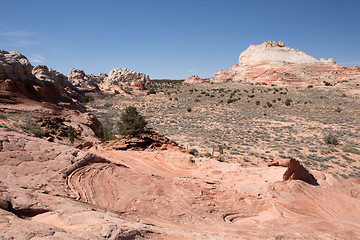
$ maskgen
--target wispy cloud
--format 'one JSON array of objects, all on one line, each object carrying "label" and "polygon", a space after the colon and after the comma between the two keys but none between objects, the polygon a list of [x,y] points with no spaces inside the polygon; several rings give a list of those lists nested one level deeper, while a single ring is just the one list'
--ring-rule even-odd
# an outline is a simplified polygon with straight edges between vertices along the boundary
[{"label": "wispy cloud", "polygon": [[32,32],[24,31],[0,31],[0,36],[5,37],[19,37],[17,38],[25,37],[30,35],[34,35],[33,34]]},{"label": "wispy cloud", "polygon": [[35,44],[35,42],[27,40],[20,40],[16,42],[18,44],[16,45],[23,46],[25,46],[23,47]]},{"label": "wispy cloud", "polygon": [[3,26],[0,25],[0,41],[1,45],[10,48],[21,48],[36,44],[36,42],[32,40],[35,34],[36,36],[36,33],[28,31],[24,31],[15,29],[10,29],[9,27]]},{"label": "wispy cloud", "polygon": [[44,63],[45,59],[44,57],[38,54],[35,54],[29,57],[30,62],[35,63]]}]

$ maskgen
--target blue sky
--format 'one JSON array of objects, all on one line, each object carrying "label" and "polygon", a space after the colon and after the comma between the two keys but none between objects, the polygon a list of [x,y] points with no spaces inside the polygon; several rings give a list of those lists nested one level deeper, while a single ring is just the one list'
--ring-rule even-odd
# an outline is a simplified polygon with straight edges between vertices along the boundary
[{"label": "blue sky", "polygon": [[18,51],[28,57],[33,65],[43,64],[67,75],[71,68],[81,68],[87,73],[97,74],[103,72],[107,73],[114,67],[124,67],[150,75],[151,79],[160,78],[182,79],[194,74],[204,78],[213,76],[218,69],[225,69],[235,64],[240,54],[251,44],[259,44],[267,40],[283,41],[286,45],[304,52],[318,59],[332,57],[342,66],[360,65],[360,0],[297,0],[271,1],[253,0],[249,1],[233,0],[209,1],[197,0],[142,0],[112,1],[106,0],[98,1],[64,0],[60,1],[42,0],[0,0],[0,48],[9,51]]}]

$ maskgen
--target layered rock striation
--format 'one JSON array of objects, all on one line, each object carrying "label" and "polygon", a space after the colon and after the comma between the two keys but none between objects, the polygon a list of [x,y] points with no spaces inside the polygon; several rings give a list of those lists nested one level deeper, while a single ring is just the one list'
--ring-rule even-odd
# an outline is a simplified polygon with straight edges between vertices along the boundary
[{"label": "layered rock striation", "polygon": [[335,83],[347,79],[353,76],[360,78],[360,72],[355,69],[346,71],[331,58],[327,60],[323,59],[318,60],[308,55],[301,51],[288,47],[281,41],[277,42],[273,41],[267,41],[258,45],[251,45],[240,55],[238,63],[226,70],[219,70],[211,80],[214,82],[239,81],[254,82],[298,82],[317,83],[326,81]]}]

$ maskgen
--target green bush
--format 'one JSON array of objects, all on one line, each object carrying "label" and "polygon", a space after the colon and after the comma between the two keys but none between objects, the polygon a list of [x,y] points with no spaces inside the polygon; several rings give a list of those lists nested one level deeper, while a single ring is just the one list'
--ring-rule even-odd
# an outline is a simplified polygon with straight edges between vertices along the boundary
[{"label": "green bush", "polygon": [[74,141],[75,134],[74,130],[72,126],[68,126],[68,136],[71,143],[75,142]]},{"label": "green bush", "polygon": [[101,126],[101,129],[103,133],[103,139],[104,141],[108,141],[116,139],[115,135],[114,134],[111,130],[103,126]]},{"label": "green bush", "polygon": [[195,155],[193,156],[198,156],[199,154],[198,150],[196,148],[192,148],[191,150],[190,148],[190,154]]},{"label": "green bush", "polygon": [[223,146],[219,145],[218,148],[219,153],[221,154],[225,153],[224,152]]},{"label": "green bush", "polygon": [[260,105],[260,101],[256,101],[256,105]]},{"label": "green bush", "polygon": [[286,99],[285,104],[286,106],[290,106],[292,101],[291,99]]},{"label": "green bush", "polygon": [[324,81],[322,82],[326,85],[324,86],[332,86],[332,84],[326,81]]},{"label": "green bush", "polygon": [[85,96],[83,98],[82,96],[81,102],[84,103],[88,103],[95,100],[94,99],[93,97]]},{"label": "green bush", "polygon": [[269,102],[267,102],[267,107],[270,108],[272,107],[272,104]]},{"label": "green bush", "polygon": [[230,104],[230,103],[238,101],[238,99],[230,98],[227,100],[227,103]]},{"label": "green bush", "polygon": [[355,154],[360,155],[360,150],[354,147],[355,146],[348,145],[344,145],[346,146],[342,147],[342,151],[347,153],[351,153]]},{"label": "green bush", "polygon": [[117,124],[119,133],[122,135],[131,135],[135,136],[145,132],[145,128],[147,124],[147,123],[144,117],[138,113],[136,107],[130,106],[129,105],[121,115],[120,120]]},{"label": "green bush", "polygon": [[150,88],[152,89],[149,89],[148,94],[156,94],[156,92],[154,88]]},{"label": "green bush", "polygon": [[187,112],[191,112],[192,110],[191,106],[190,108],[189,106],[187,109]]},{"label": "green bush", "polygon": [[325,144],[334,145],[338,145],[339,143],[337,138],[334,134],[330,133],[329,133],[324,136],[324,140]]}]

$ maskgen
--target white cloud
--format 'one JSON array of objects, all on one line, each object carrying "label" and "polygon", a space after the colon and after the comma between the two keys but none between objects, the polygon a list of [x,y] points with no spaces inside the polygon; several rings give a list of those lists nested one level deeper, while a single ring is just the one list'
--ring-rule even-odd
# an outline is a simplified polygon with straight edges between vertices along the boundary
[{"label": "white cloud", "polygon": [[30,62],[35,63],[44,63],[45,59],[44,57],[38,54],[35,54],[30,57],[29,58]]}]

